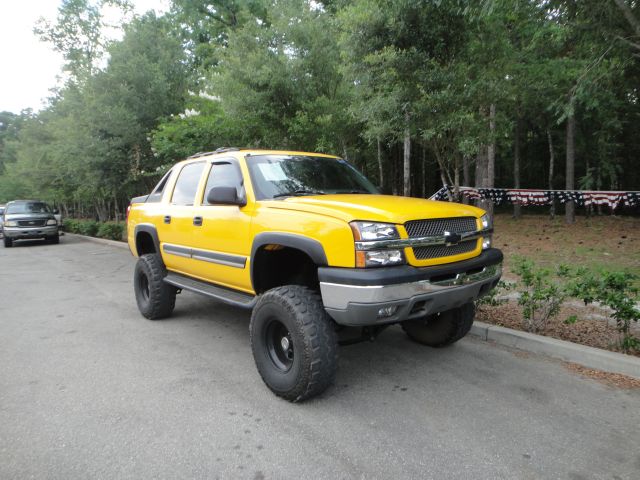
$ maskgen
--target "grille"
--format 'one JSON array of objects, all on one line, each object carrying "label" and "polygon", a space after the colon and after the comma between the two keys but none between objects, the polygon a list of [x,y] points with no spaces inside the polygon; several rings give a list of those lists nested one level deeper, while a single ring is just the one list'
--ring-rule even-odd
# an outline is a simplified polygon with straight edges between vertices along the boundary
[{"label": "grille", "polygon": [[32,220],[20,220],[17,222],[19,227],[40,227],[45,226],[47,220],[45,219],[36,219]]},{"label": "grille", "polygon": [[445,231],[459,233],[477,231],[476,220],[474,217],[459,217],[457,218],[450,218],[422,220],[408,221],[404,226],[410,238],[417,237],[442,236]]},{"label": "grille", "polygon": [[477,240],[469,240],[450,246],[442,245],[412,248],[417,260],[423,260],[435,258],[444,257],[466,253],[473,251],[477,245]]}]

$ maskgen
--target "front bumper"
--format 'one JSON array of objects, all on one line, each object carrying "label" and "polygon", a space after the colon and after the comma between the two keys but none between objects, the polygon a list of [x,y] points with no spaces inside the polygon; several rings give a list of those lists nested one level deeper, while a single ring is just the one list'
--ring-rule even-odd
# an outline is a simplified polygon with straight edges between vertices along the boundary
[{"label": "front bumper", "polygon": [[57,224],[52,226],[34,227],[3,227],[3,232],[4,236],[13,240],[43,238],[58,235],[58,228]]},{"label": "front bumper", "polygon": [[[488,249],[475,258],[455,263],[431,267],[413,267],[409,266],[368,269],[348,269],[321,267],[318,271],[320,286],[324,307],[329,314],[338,324],[348,326],[361,326],[400,322],[409,319],[417,318],[455,308],[483,296],[496,286],[501,276],[502,253],[496,249]],[[380,310],[392,307],[384,315],[379,315]]]}]

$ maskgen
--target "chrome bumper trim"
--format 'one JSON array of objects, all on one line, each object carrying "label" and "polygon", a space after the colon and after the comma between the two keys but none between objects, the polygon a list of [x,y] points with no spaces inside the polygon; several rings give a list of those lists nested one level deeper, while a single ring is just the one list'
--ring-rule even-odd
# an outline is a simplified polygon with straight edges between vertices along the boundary
[{"label": "chrome bumper trim", "polygon": [[[362,286],[321,282],[320,288],[324,306],[327,311],[340,325],[368,325],[403,321],[407,319],[446,310],[474,300],[483,295],[498,281],[502,273],[501,264],[484,267],[481,271],[470,273],[460,273],[451,278],[436,281],[426,280],[388,285]],[[377,318],[377,313],[380,308],[393,305],[398,307],[397,313],[387,318]],[[424,302],[423,306],[418,311],[413,306],[418,302]]]}]

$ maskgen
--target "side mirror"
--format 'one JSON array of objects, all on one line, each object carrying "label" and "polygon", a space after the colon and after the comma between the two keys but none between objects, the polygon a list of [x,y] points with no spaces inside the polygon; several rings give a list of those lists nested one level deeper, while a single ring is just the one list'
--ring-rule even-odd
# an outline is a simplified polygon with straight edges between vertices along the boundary
[{"label": "side mirror", "polygon": [[54,208],[53,210],[53,214],[58,214],[60,213],[59,210],[60,209]]},{"label": "side mirror", "polygon": [[211,188],[207,195],[207,202],[210,204],[233,205],[243,206],[247,203],[244,199],[238,198],[237,191],[236,187],[226,186],[219,186]]}]

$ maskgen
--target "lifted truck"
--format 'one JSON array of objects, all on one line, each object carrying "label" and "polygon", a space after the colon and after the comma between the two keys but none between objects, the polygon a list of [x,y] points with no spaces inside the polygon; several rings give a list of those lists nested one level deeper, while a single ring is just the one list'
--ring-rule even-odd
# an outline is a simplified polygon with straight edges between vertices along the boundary
[{"label": "lifted truck", "polygon": [[251,310],[250,337],[255,364],[266,385],[278,396],[298,402],[323,392],[332,382],[336,373],[338,344],[353,342],[343,337],[357,330],[360,338],[373,339],[385,327],[399,323],[412,340],[435,348],[451,344],[468,334],[474,318],[474,301],[492,289],[501,277],[502,252],[491,247],[492,223],[484,211],[473,206],[380,194],[374,186],[348,162],[337,157],[314,153],[226,148],[193,156],[173,166],[150,194],[132,199],[128,214],[128,244],[137,259],[133,286],[139,310],[147,319],[162,319],[172,314],[177,293],[185,289]]}]

